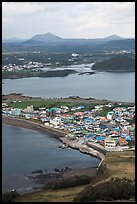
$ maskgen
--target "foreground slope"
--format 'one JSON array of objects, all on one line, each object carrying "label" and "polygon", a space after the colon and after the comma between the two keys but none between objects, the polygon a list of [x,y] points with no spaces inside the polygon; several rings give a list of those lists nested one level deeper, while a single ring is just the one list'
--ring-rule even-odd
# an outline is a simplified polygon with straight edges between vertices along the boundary
[{"label": "foreground slope", "polygon": [[98,171],[98,176],[93,179],[91,184],[87,185],[79,186],[68,188],[56,190],[46,189],[48,190],[42,190],[24,195],[21,196],[16,199],[16,202],[66,202],[72,202],[78,193],[80,193],[88,186],[92,186],[98,185],[98,186],[102,183],[110,180],[110,178],[117,178],[122,179],[124,178],[134,180],[135,178],[135,152],[133,151],[127,151],[123,152],[109,152],[106,156],[106,157]]}]

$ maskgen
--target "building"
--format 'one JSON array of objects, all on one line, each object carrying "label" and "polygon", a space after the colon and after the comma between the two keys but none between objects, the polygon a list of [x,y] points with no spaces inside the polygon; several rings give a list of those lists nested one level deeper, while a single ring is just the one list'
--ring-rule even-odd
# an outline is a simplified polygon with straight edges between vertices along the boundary
[{"label": "building", "polygon": [[61,124],[61,118],[60,117],[56,117],[52,119],[50,119],[50,123],[54,125],[58,125]]},{"label": "building", "polygon": [[112,111],[110,112],[108,112],[107,117],[108,120],[112,120],[113,118],[114,112]]},{"label": "building", "polygon": [[118,144],[121,146],[125,146],[129,143],[123,138],[118,138]]},{"label": "building", "polygon": [[107,147],[115,147],[116,145],[116,141],[114,139],[106,138],[104,141],[104,145],[105,149]]},{"label": "building", "polygon": [[27,112],[32,113],[34,111],[33,106],[34,105],[29,105],[31,106],[27,106]]},{"label": "building", "polygon": [[13,115],[17,116],[21,115],[21,109],[17,108],[11,108],[11,115]]}]

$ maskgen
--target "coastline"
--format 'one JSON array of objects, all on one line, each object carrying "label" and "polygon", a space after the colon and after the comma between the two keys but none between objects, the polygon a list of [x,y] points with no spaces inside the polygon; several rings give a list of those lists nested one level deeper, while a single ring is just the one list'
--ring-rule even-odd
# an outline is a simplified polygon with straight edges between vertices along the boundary
[{"label": "coastline", "polygon": [[2,123],[6,124],[20,127],[29,129],[43,133],[48,134],[52,137],[54,137],[58,139],[65,144],[71,148],[76,149],[83,153],[97,158],[100,159],[99,165],[95,167],[93,167],[78,169],[70,170],[70,172],[64,172],[63,175],[65,177],[69,175],[81,174],[82,172],[85,173],[87,172],[88,176],[90,173],[90,175],[95,176],[98,169],[105,157],[103,154],[96,150],[87,146],[88,145],[84,145],[72,140],[72,141],[65,138],[65,136],[67,133],[67,132],[59,130],[54,129],[50,127],[45,126],[45,125],[30,121],[17,118],[11,118],[2,116]]},{"label": "coastline", "polygon": [[53,129],[54,128],[43,126],[45,125],[40,124],[36,122],[33,122],[29,120],[25,120],[18,118],[13,118],[2,116],[2,123],[4,123],[10,125],[16,126],[29,129],[43,133],[47,133],[51,135],[49,136],[53,136],[59,139],[60,136],[65,136],[66,133],[62,131]]}]

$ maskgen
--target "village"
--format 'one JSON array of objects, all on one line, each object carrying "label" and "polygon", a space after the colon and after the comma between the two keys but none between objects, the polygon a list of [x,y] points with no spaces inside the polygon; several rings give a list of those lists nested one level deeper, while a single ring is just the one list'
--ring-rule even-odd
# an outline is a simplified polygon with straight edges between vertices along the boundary
[{"label": "village", "polygon": [[[102,105],[96,105],[93,109],[84,111],[84,106],[79,106],[70,108],[66,106],[48,108],[44,107],[39,108],[35,111],[33,105],[28,106],[24,109],[18,108],[14,108],[8,107],[7,103],[3,101],[2,106],[2,115],[6,117],[19,118],[27,120],[32,120],[44,125],[47,128],[52,128],[56,130],[60,130],[65,132],[65,138],[70,141],[81,145],[87,145],[94,148],[105,151],[120,151],[132,149],[132,151],[135,147],[135,124],[134,120],[135,116],[135,106],[123,107],[120,102],[116,108],[113,102]],[[104,107],[111,107],[113,111],[108,111],[105,117],[98,114]],[[62,148],[65,148],[65,145],[62,145]]]},{"label": "village", "polygon": [[[12,71],[18,72],[30,70],[35,72],[43,70],[47,71],[51,69],[50,68],[54,66],[54,68],[62,67],[63,65],[63,60],[65,59],[65,61],[68,65],[72,65],[79,64],[79,58],[83,59],[82,58],[82,54],[76,53],[74,53],[66,54],[66,56],[64,59],[59,57],[57,58],[53,55],[46,56],[46,54],[39,51],[36,51],[32,52],[28,52],[26,56],[25,53],[21,55],[22,57],[17,53],[7,54],[9,53],[3,54],[3,59],[2,72],[14,72]],[[129,51],[125,50],[117,51],[114,50],[110,51],[106,51],[106,50],[102,53],[98,53],[98,55],[104,54],[102,55],[106,56],[110,55],[127,54],[135,54],[134,51],[134,50]],[[40,58],[39,60],[39,55],[44,55],[44,58]],[[93,63],[97,60],[95,59],[97,58],[93,59]],[[36,55],[35,60],[34,59],[33,55]],[[93,52],[90,57],[95,54]],[[84,56],[84,64],[85,62],[85,54]]]}]

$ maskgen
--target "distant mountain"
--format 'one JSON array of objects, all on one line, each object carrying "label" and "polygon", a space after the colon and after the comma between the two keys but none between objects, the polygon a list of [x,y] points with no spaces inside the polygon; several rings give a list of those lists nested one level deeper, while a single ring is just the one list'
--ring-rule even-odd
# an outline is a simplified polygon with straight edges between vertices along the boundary
[{"label": "distant mountain", "polygon": [[76,38],[62,38],[55,35],[49,32],[45,34],[38,34],[29,39],[21,39],[14,37],[16,38],[6,39],[2,39],[2,43],[9,43],[13,42],[12,43],[20,42],[31,43],[32,45],[32,42],[39,42],[41,43],[50,42],[48,41],[53,42],[59,42],[63,41],[70,42],[88,42],[97,43],[106,42],[114,40],[125,40],[128,38],[124,38],[114,34],[115,35],[111,35],[107,37],[101,38],[92,39]]},{"label": "distant mountain", "polygon": [[127,38],[124,38],[114,34],[115,35],[111,35],[107,37],[101,39],[104,41],[108,41],[117,40],[125,40]]},{"label": "distant mountain", "polygon": [[77,38],[61,38],[51,33],[45,33],[47,34],[42,34],[36,35],[31,38],[23,43],[23,44],[32,46],[36,46],[40,45],[45,46],[43,45],[57,46],[62,47],[66,46],[64,47],[69,46],[69,47],[80,46],[79,48],[81,48],[81,46],[93,46],[91,47],[100,46],[100,45],[108,42],[112,41],[123,40],[127,39],[116,35],[112,35],[104,38],[91,39]]},{"label": "distant mountain", "polygon": [[34,36],[27,41],[31,41],[44,42],[50,41],[51,42],[59,41],[63,38],[61,38],[49,32],[45,34],[39,34]]},{"label": "distant mountain", "polygon": [[106,60],[99,62],[98,62],[92,66],[93,71],[94,70],[103,71],[135,71],[135,59],[125,56],[119,55],[114,57],[113,57],[107,60]]},{"label": "distant mountain", "polygon": [[36,43],[41,42],[41,43],[54,42],[75,42],[86,43],[90,42],[95,43],[107,42],[113,40],[122,40],[126,39],[117,35],[113,35],[103,38],[92,39],[76,38],[61,38],[49,32],[45,34],[42,34],[36,35],[31,38],[24,43],[31,43],[32,45],[32,42],[38,42]]},{"label": "distant mountain", "polygon": [[127,39],[116,35],[112,35],[104,38],[91,39],[73,38],[61,38],[51,33],[47,33],[45,34],[40,34],[36,35],[29,39],[25,41],[18,42],[14,40],[14,43],[12,40],[12,47],[11,45],[11,41],[6,43],[2,43],[2,48],[4,52],[7,51],[33,51],[34,49],[38,51],[60,52],[83,52],[102,51],[106,50],[109,51],[116,50],[114,51],[126,50],[130,51],[135,49],[135,39]]}]

